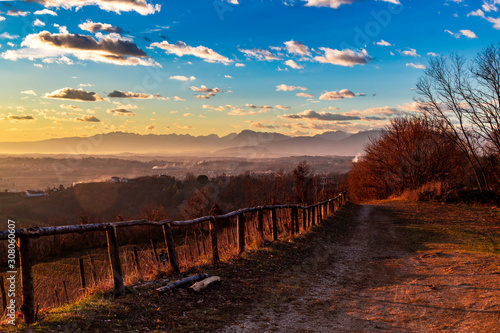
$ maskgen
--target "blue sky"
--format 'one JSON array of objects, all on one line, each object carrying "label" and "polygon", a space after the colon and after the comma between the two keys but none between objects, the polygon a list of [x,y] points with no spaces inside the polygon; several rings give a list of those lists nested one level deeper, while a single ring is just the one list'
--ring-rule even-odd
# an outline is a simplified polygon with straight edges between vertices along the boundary
[{"label": "blue sky", "polygon": [[413,100],[416,96],[413,88],[431,57],[457,52],[471,58],[483,47],[500,41],[500,0],[477,1],[457,0],[414,1],[406,0],[234,0],[226,1],[64,0],[0,1],[0,141],[27,141],[70,136],[85,136],[113,131],[160,134],[223,135],[245,129],[278,132],[290,135],[312,135],[333,130],[352,132],[381,128],[393,118],[416,110]]}]

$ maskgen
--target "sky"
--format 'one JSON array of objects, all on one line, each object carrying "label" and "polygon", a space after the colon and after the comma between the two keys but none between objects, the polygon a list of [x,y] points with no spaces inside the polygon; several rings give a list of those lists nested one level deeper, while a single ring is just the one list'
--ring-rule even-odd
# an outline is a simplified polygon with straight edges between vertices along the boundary
[{"label": "sky", "polygon": [[148,0],[33,0],[29,1],[0,1],[0,142],[32,141],[75,136],[87,136],[116,131],[146,134],[224,135],[245,130],[276,132],[292,136],[313,135],[336,130],[354,133],[384,127],[393,118],[417,111],[414,100],[416,81],[423,75],[430,58],[455,52],[471,59],[484,47],[500,41],[500,0],[469,1],[465,0],[218,0],[169,1]]}]

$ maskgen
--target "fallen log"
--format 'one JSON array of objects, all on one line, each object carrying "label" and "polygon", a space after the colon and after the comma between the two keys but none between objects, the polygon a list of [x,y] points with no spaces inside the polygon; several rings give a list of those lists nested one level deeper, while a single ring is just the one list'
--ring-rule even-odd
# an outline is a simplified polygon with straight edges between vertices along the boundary
[{"label": "fallen log", "polygon": [[210,276],[207,274],[199,274],[192,276],[175,281],[170,283],[165,286],[156,289],[155,291],[155,295],[157,296],[161,295],[166,292],[173,289],[198,281],[208,278]]},{"label": "fallen log", "polygon": [[220,281],[222,279],[218,276],[211,276],[213,277],[209,277],[201,281],[197,282],[188,289],[195,292],[199,292],[205,289],[210,286],[210,285]]}]

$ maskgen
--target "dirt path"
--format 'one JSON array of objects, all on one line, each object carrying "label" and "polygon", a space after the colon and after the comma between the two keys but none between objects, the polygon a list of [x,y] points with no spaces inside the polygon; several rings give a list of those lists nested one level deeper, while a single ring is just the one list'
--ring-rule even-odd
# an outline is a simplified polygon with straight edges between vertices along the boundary
[{"label": "dirt path", "polygon": [[500,332],[500,280],[498,256],[485,254],[448,251],[445,245],[432,247],[424,251],[410,252],[398,231],[398,219],[384,206],[362,205],[352,214],[352,222],[356,226],[349,236],[340,243],[326,241],[308,258],[303,261],[301,266],[279,276],[285,286],[293,286],[293,295],[283,299],[271,293],[251,310],[249,314],[236,319],[237,323],[221,332],[373,332],[381,331],[402,332],[431,332],[438,331],[461,332]]}]

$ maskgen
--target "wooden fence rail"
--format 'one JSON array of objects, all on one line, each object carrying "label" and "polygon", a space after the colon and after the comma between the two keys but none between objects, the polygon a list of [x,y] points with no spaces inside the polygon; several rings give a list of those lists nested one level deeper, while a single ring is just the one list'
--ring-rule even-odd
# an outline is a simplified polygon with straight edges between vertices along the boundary
[{"label": "wooden fence rail", "polygon": [[[31,325],[35,320],[35,305],[32,266],[32,259],[30,238],[76,233],[80,234],[88,232],[101,231],[106,232],[109,259],[112,275],[115,295],[119,296],[125,293],[123,274],[116,233],[117,228],[136,226],[161,226],[163,230],[169,261],[174,272],[179,273],[180,269],[172,230],[173,226],[179,227],[194,225],[209,221],[212,258],[213,262],[220,261],[217,234],[218,226],[221,221],[236,217],[237,223],[237,236],[238,254],[244,252],[246,246],[245,242],[246,218],[245,213],[257,213],[258,225],[257,229],[262,239],[264,234],[263,221],[263,213],[269,210],[271,217],[272,240],[278,240],[277,210],[290,209],[291,215],[289,223],[291,236],[300,231],[299,216],[299,208],[302,212],[302,226],[303,230],[320,223],[323,217],[333,213],[345,203],[347,195],[343,192],[336,197],[310,206],[292,205],[268,205],[242,209],[218,216],[206,216],[195,219],[183,221],[175,221],[167,220],[159,221],[137,220],[117,222],[77,225],[26,228],[16,229],[15,233],[19,252],[22,290],[22,303],[21,310],[26,323]],[[9,231],[0,231],[0,241],[8,239]],[[82,280],[82,288],[85,288],[85,281],[83,275],[83,265],[80,261]],[[134,254],[137,262],[137,253]]]}]

